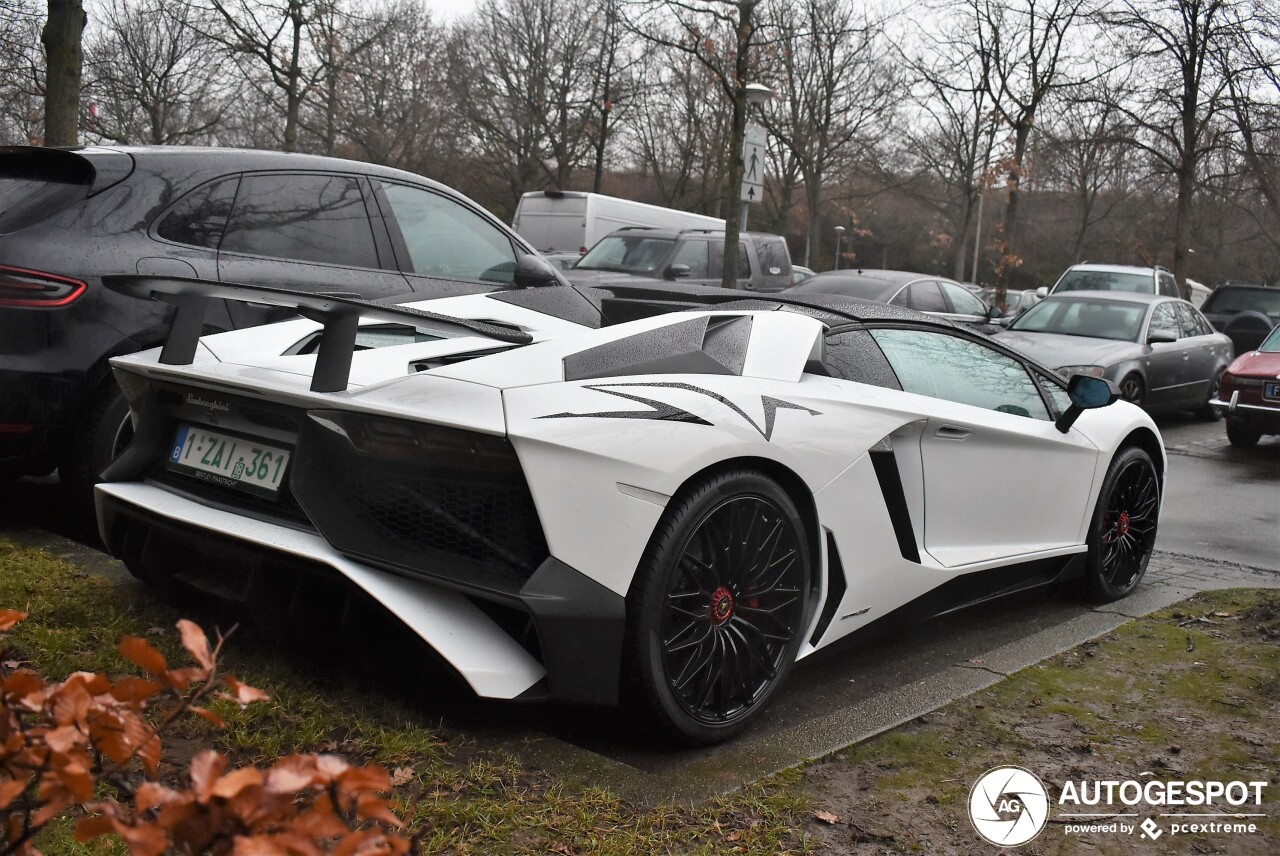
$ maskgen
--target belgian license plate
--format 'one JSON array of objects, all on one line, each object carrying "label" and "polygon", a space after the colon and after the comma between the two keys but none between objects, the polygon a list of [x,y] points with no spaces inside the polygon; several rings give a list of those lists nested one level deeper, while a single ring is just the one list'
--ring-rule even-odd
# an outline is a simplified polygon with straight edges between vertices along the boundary
[{"label": "belgian license plate", "polygon": [[276,495],[287,468],[290,455],[289,450],[242,438],[229,436],[194,425],[181,425],[169,453],[168,463],[171,468],[216,484]]},{"label": "belgian license plate", "polygon": [[1270,382],[1266,382],[1264,386],[1264,397],[1270,399],[1280,399],[1280,382],[1272,381]]}]

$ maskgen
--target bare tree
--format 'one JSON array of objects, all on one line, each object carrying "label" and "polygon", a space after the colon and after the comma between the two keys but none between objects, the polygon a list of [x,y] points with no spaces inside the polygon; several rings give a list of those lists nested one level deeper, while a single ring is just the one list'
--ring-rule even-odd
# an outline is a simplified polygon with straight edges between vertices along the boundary
[{"label": "bare tree", "polygon": [[1087,13],[1089,0],[961,0],[970,20],[975,49],[985,57],[989,72],[984,82],[993,107],[1011,136],[1006,189],[1007,198],[1001,234],[1002,260],[998,270],[996,300],[1002,306],[1010,272],[1020,264],[1015,247],[1020,188],[1031,134],[1043,105],[1057,91],[1082,81],[1081,72],[1072,72],[1068,46],[1079,43],[1078,25]]},{"label": "bare tree", "polygon": [[40,28],[45,16],[36,0],[0,0],[0,144],[29,144],[40,136],[42,123],[43,61],[40,44]]},{"label": "bare tree", "polygon": [[82,34],[88,20],[81,0],[48,0],[48,20],[40,36],[46,55],[44,136],[46,146],[73,146],[79,143],[80,102],[83,62]]},{"label": "bare tree", "polygon": [[[449,178],[452,161],[459,156],[461,145],[445,83],[446,32],[418,0],[397,0],[371,10],[366,19],[350,23],[344,38],[355,43],[368,42],[368,47],[348,59],[335,94],[343,109],[326,112],[335,118],[337,135],[346,151],[362,160],[404,168],[438,178]],[[380,37],[369,40],[364,30],[380,33]]]},{"label": "bare tree", "polygon": [[1176,186],[1173,238],[1172,271],[1185,296],[1189,296],[1186,274],[1194,197],[1200,183],[1200,169],[1207,156],[1223,142],[1221,115],[1226,103],[1227,82],[1219,70],[1239,53],[1248,36],[1243,21],[1253,0],[1115,0],[1114,5],[1103,13],[1100,20],[1128,38],[1125,47],[1134,85],[1126,98],[1119,99],[1116,106],[1136,128],[1135,143],[1149,155],[1160,171],[1173,176]]},{"label": "bare tree", "polygon": [[1040,170],[1048,182],[1062,188],[1070,195],[1075,207],[1070,260],[1072,264],[1080,262],[1096,226],[1108,220],[1120,205],[1136,191],[1136,185],[1124,179],[1132,170],[1132,130],[1114,106],[1115,98],[1095,92],[1082,91],[1079,95],[1064,100],[1051,122],[1041,127],[1042,141],[1039,152]]},{"label": "bare tree", "polygon": [[785,0],[772,7],[763,21],[771,42],[768,67],[780,91],[777,106],[766,111],[768,129],[786,149],[804,183],[808,214],[804,255],[806,266],[820,227],[822,197],[829,172],[849,165],[857,156],[868,156],[892,128],[891,116],[904,91],[886,56],[883,22],[865,15],[859,17],[847,0]]},{"label": "bare tree", "polygon": [[728,147],[729,127],[719,90],[707,86],[706,74],[701,64],[683,53],[657,48],[647,55],[640,77],[645,83],[633,95],[634,106],[625,134],[631,155],[652,178],[657,201],[668,207],[720,216],[723,203],[722,179]]},{"label": "bare tree", "polygon": [[505,185],[503,205],[512,210],[522,193],[547,183],[557,188],[568,189],[574,169],[581,165],[591,145],[591,115],[594,103],[590,70],[594,32],[590,8],[583,2],[567,3],[556,0],[483,0],[473,15],[457,26],[451,37],[448,62],[450,90],[485,167]]},{"label": "bare tree", "polygon": [[198,30],[190,25],[191,7],[157,0],[129,3],[113,0],[100,7],[100,20],[88,41],[86,66],[90,77],[86,87],[98,108],[93,131],[99,136],[120,143],[172,144],[210,138],[231,103],[240,93],[228,74],[228,62]]},{"label": "bare tree", "polygon": [[[744,174],[742,156],[748,105],[746,89],[758,67],[761,36],[758,32],[757,11],[764,0],[631,0],[635,12],[630,25],[634,31],[654,43],[692,57],[707,71],[711,84],[719,89],[731,110],[731,131],[728,143],[728,172],[724,190],[724,215],[726,222],[726,248],[739,245],[741,218],[738,195]],[[738,252],[725,252],[721,286],[732,289],[737,285]],[[674,33],[660,25],[656,19],[674,20]]]},{"label": "bare tree", "polygon": [[990,56],[966,46],[963,40],[945,33],[922,33],[922,40],[907,59],[914,80],[913,93],[916,114],[911,118],[903,144],[907,152],[907,168],[914,174],[902,184],[903,190],[933,210],[941,222],[942,232],[931,241],[950,247],[950,276],[961,281],[966,278],[965,264],[968,235],[976,222],[975,239],[981,226],[978,210],[985,191],[993,182],[993,154],[997,120],[985,85],[990,73]]}]

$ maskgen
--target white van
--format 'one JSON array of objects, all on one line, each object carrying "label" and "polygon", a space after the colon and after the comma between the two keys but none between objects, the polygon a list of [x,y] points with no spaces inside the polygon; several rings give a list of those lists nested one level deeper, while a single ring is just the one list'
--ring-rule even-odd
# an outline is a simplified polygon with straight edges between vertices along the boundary
[{"label": "white van", "polygon": [[515,231],[541,252],[585,252],[601,238],[622,227],[639,226],[677,230],[688,229],[724,230],[725,220],[589,192],[559,191],[542,191],[523,194],[516,210],[512,225]]}]

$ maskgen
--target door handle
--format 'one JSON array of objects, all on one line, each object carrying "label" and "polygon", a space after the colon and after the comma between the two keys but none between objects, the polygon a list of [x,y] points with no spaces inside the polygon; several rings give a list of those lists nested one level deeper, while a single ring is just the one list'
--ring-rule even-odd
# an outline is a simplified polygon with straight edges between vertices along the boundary
[{"label": "door handle", "polygon": [[950,440],[965,440],[971,433],[971,429],[948,425],[943,425],[936,430],[934,435],[936,438]]}]

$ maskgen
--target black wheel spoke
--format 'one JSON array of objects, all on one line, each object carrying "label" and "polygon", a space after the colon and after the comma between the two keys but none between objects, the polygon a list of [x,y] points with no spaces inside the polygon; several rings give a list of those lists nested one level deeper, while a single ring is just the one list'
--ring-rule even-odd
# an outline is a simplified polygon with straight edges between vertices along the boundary
[{"label": "black wheel spoke", "polygon": [[1099,565],[1097,571],[1100,579],[1122,594],[1134,585],[1144,567],[1154,543],[1159,502],[1159,491],[1154,472],[1145,460],[1129,460],[1112,481],[1109,495],[1105,498],[1106,508],[1096,532]]},{"label": "black wheel spoke", "polygon": [[801,532],[774,503],[756,495],[739,495],[720,502],[701,517],[678,558],[665,599],[660,640],[668,684],[680,705],[697,721],[716,725],[733,719],[750,709],[778,676],[803,619],[806,570],[801,555]]}]

